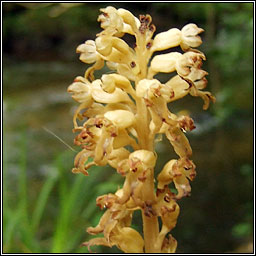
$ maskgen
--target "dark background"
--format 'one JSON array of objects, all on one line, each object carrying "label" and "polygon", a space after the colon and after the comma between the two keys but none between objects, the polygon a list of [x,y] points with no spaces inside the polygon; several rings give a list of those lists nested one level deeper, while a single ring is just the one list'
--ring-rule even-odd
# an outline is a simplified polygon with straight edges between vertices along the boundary
[{"label": "dark background", "polygon": [[[110,167],[89,169],[90,177],[71,174],[75,153],[54,136],[52,132],[73,147],[72,114],[77,105],[65,91],[76,76],[83,74],[87,66],[79,61],[78,56],[75,52],[76,47],[88,39],[95,39],[95,34],[101,31],[97,18],[99,14],[99,9],[110,5],[127,9],[135,15],[150,13],[157,28],[156,33],[175,27],[180,29],[189,22],[195,23],[206,31],[202,34],[203,44],[198,48],[208,56],[203,68],[209,73],[207,89],[215,95],[218,101],[206,111],[202,111],[202,100],[188,96],[170,105],[172,112],[186,110],[194,119],[197,129],[187,134],[193,150],[193,160],[197,166],[197,177],[192,183],[192,196],[179,201],[181,211],[176,228],[171,232],[178,241],[177,253],[201,253],[252,252],[253,248],[253,75],[253,3],[83,3],[79,4],[13,3],[3,3],[3,102],[4,156],[3,243],[5,253],[78,253],[87,252],[86,248],[80,248],[81,242],[89,240],[89,236],[85,231],[88,226],[96,225],[102,213],[96,206],[95,201],[96,197],[105,193],[114,192],[123,181]],[[158,172],[174,154],[171,146],[164,139],[156,149],[159,154],[157,168]],[[94,251],[107,253],[120,252],[117,248],[94,247]],[[141,231],[140,214],[136,212],[133,226]]]}]

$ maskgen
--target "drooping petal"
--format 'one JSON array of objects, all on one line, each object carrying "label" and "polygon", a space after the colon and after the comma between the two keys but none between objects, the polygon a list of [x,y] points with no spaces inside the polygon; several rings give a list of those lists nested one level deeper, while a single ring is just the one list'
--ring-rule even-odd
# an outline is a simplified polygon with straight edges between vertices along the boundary
[{"label": "drooping petal", "polygon": [[169,184],[173,181],[173,176],[171,175],[171,171],[173,167],[177,160],[173,160],[175,159],[168,161],[163,168],[159,174],[157,178],[158,182],[158,189],[164,189],[165,186]]},{"label": "drooping petal", "polygon": [[82,246],[84,246],[88,247],[89,252],[93,252],[90,249],[91,246],[97,245],[101,245],[109,247],[112,247],[111,243],[110,243],[105,239],[107,238],[101,237],[96,237],[98,238],[94,238],[87,242],[82,243]]},{"label": "drooping petal", "polygon": [[125,253],[143,253],[144,243],[144,241],[140,234],[134,229],[129,227],[122,227],[116,235],[111,236],[111,242],[112,242],[120,249]]},{"label": "drooping petal", "polygon": [[178,128],[170,129],[166,132],[166,135],[168,139],[174,148],[175,151],[180,158],[184,157],[188,157],[192,155],[192,150],[188,140],[182,131],[177,127]]}]

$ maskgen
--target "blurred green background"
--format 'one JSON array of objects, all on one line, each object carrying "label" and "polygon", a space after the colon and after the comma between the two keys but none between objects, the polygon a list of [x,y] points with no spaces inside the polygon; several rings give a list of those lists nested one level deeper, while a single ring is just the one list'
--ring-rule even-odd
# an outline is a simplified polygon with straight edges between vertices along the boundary
[{"label": "blurred green background", "polygon": [[[114,192],[123,181],[110,167],[89,169],[90,177],[71,174],[75,153],[58,140],[49,130],[73,147],[72,114],[77,105],[65,91],[77,75],[83,75],[87,66],[78,60],[78,56],[75,52],[76,47],[88,39],[95,39],[95,34],[101,31],[97,18],[99,14],[99,8],[107,7],[108,3],[53,4],[41,3],[3,3],[3,96],[4,122],[3,203],[3,244],[5,253],[78,253],[89,252],[79,245],[90,238],[85,231],[88,226],[96,225],[102,213],[95,203],[96,197],[105,193]],[[177,253],[201,253],[252,252],[253,248],[253,3],[113,3],[112,6],[126,8],[136,15],[149,13],[152,17],[158,33],[176,27],[180,29],[186,24],[192,22],[206,30],[202,35],[203,44],[198,48],[208,56],[203,68],[209,72],[207,89],[216,96],[217,102],[206,111],[202,111],[202,100],[188,96],[170,106],[174,113],[186,108],[194,119],[197,129],[187,134],[193,149],[193,160],[197,166],[197,177],[192,183],[192,196],[179,201],[181,211],[176,228],[171,232],[178,241]],[[158,156],[157,172],[161,169],[167,160],[175,156],[171,146],[164,140],[157,147]],[[93,250],[100,253],[121,252],[116,248],[94,247]],[[139,212],[133,224],[136,228],[141,229]]]}]

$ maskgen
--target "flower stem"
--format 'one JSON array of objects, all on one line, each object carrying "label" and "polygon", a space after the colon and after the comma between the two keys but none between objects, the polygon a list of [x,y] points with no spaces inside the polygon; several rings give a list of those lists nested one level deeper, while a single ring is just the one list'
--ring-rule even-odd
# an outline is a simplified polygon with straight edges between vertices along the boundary
[{"label": "flower stem", "polygon": [[159,229],[158,218],[155,213],[153,207],[156,201],[156,196],[154,190],[154,170],[152,169],[148,169],[149,174],[144,184],[142,193],[144,202],[144,209],[142,210],[143,230],[144,235],[145,251],[147,253],[155,253],[159,252],[157,247],[156,246],[157,236],[158,238],[159,233]]}]

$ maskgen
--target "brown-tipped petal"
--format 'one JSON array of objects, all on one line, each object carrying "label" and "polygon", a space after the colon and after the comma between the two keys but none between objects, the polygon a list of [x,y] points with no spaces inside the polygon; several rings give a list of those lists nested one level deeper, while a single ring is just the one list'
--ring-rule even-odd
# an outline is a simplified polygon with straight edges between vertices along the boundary
[{"label": "brown-tipped petal", "polygon": [[185,96],[189,93],[189,87],[188,83],[181,78],[179,78],[181,77],[177,75],[172,78],[166,83],[166,86],[170,87],[173,91],[174,93],[173,97],[170,97],[169,102],[171,102],[179,99]]},{"label": "brown-tipped petal", "polygon": [[184,134],[180,129],[181,128],[175,128],[173,129],[169,129],[166,133],[166,135],[168,139],[171,143],[174,148],[175,152],[182,158],[183,157],[188,157],[192,155],[192,150],[188,140]]},{"label": "brown-tipped petal", "polygon": [[91,246],[97,245],[101,245],[109,247],[113,247],[112,246],[106,239],[107,238],[102,237],[98,237],[98,238],[91,239],[90,241],[82,243],[81,247],[82,246],[84,246],[88,247],[89,252],[93,252],[90,249]]},{"label": "brown-tipped petal", "polygon": [[160,252],[165,253],[175,253],[177,247],[177,243],[176,239],[169,234],[169,237],[164,239],[164,240],[162,247],[162,251]]},{"label": "brown-tipped petal", "polygon": [[161,207],[160,212],[163,225],[167,227],[169,231],[173,229],[176,225],[178,216],[180,211],[179,205],[173,200],[172,200],[168,203],[166,203]]},{"label": "brown-tipped petal", "polygon": [[183,197],[189,196],[191,191],[191,187],[189,182],[187,178],[186,178],[184,174],[180,176],[179,176],[174,179],[174,183],[176,188],[178,192],[176,196],[174,197],[177,199],[179,199]]}]

